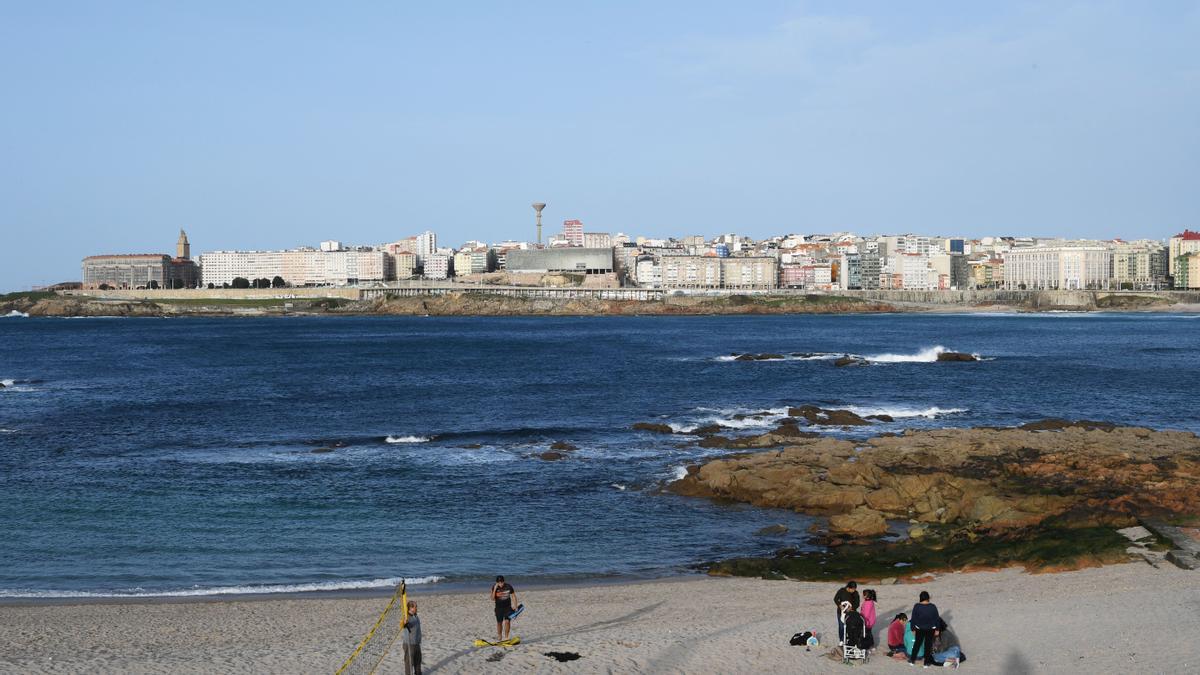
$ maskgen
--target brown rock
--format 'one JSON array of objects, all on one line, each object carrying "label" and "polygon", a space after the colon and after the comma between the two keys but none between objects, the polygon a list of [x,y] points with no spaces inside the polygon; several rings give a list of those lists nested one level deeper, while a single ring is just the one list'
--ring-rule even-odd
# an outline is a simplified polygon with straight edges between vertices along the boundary
[{"label": "brown rock", "polygon": [[837,367],[854,366],[862,365],[866,363],[866,360],[848,356],[839,358],[834,361],[834,365]]},{"label": "brown rock", "polygon": [[567,451],[574,451],[578,449],[577,447],[572,444],[562,441],[556,441],[549,446],[550,450]]},{"label": "brown rock", "polygon": [[657,423],[639,422],[632,425],[633,430],[647,431],[657,433],[670,434],[675,432],[668,424]]},{"label": "brown rock", "polygon": [[942,352],[937,355],[937,361],[942,362],[961,362],[978,361],[978,358],[972,354],[956,352]]},{"label": "brown rock", "polygon": [[881,535],[887,533],[887,522],[882,514],[869,508],[860,506],[849,513],[830,516],[830,529],[832,533],[846,535],[854,537],[869,537]]},{"label": "brown rock", "polygon": [[564,459],[568,456],[564,452],[547,451],[536,455],[541,459],[547,461],[556,461]]}]

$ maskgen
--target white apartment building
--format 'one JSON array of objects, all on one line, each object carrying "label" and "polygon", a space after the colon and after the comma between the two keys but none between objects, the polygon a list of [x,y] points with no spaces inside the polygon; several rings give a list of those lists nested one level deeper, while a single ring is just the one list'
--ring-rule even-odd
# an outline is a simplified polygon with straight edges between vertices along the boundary
[{"label": "white apartment building", "polygon": [[237,276],[249,280],[261,278],[272,279],[278,275],[291,286],[306,286],[347,285],[359,283],[383,281],[387,278],[387,255],[384,251],[362,250],[348,250],[326,251],[310,248],[281,251],[217,251],[203,254],[198,257],[201,273],[201,284],[230,285]]},{"label": "white apartment building", "polygon": [[426,256],[432,255],[437,252],[437,245],[436,234],[431,231],[426,231],[415,237],[415,252],[419,264],[424,262]]},{"label": "white apartment building", "polygon": [[446,254],[436,253],[432,253],[424,257],[424,276],[429,279],[446,280],[450,275],[453,257]]},{"label": "white apartment building", "polygon": [[287,280],[284,272],[283,251],[215,251],[202,254],[197,258],[203,285],[212,284],[218,287],[231,283],[237,277],[253,280],[261,278],[272,279],[276,276],[280,276]]},{"label": "white apartment building", "polygon": [[612,236],[608,233],[594,233],[584,232],[582,238],[584,248],[609,248],[613,247]]},{"label": "white apartment building", "polygon": [[1095,245],[1067,245],[1063,246],[1013,248],[1004,255],[1004,285],[1005,289],[1059,290],[1106,289],[1112,286],[1113,253],[1108,247]]}]

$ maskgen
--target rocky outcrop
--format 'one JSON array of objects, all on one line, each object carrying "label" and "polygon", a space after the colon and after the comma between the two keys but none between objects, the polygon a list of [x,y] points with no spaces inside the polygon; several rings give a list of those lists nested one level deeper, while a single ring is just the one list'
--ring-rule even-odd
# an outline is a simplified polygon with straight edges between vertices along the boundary
[{"label": "rocky outcrop", "polygon": [[785,358],[782,354],[767,353],[759,354],[735,354],[730,355],[733,356],[735,361],[751,361],[774,360],[781,360]]},{"label": "rocky outcrop", "polygon": [[937,361],[942,362],[965,362],[978,361],[979,359],[973,354],[957,352],[942,352],[937,355]]},{"label": "rocky outcrop", "polygon": [[834,365],[837,367],[856,366],[865,365],[869,362],[864,359],[857,357],[845,356],[839,358],[834,361]]},{"label": "rocky outcrop", "polygon": [[905,519],[944,528],[963,528],[985,535],[1039,526],[1053,520],[1057,526],[1082,527],[1130,522],[1136,518],[1200,518],[1200,439],[1190,433],[1069,423],[1052,425],[1053,432],[1024,429],[949,429],[907,432],[856,442],[829,438],[792,440],[781,450],[718,459],[696,467],[669,488],[679,494],[719,498],[831,516],[830,530],[852,536],[882,533],[881,519]]},{"label": "rocky outcrop", "polygon": [[810,425],[833,426],[859,426],[872,424],[868,420],[848,410],[840,409],[829,410],[810,405],[788,408],[788,415],[805,419]]},{"label": "rocky outcrop", "polygon": [[549,446],[550,450],[568,452],[577,450],[576,446],[570,443],[562,441],[556,441]]},{"label": "rocky outcrop", "polygon": [[674,433],[674,429],[669,424],[657,423],[639,422],[632,425],[632,430],[647,431],[656,433],[669,434]]}]

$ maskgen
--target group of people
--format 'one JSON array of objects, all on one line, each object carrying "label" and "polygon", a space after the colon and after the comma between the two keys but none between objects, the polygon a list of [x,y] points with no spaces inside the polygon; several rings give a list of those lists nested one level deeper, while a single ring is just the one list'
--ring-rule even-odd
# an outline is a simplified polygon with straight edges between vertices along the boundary
[{"label": "group of people", "polygon": [[[401,625],[404,662],[406,675],[422,675],[422,666],[421,643],[422,639],[421,626],[416,602],[409,600],[406,606],[406,621]],[[499,575],[489,591],[489,599],[494,602],[495,616],[497,628],[497,642],[509,639],[511,628],[511,616],[517,604],[515,589]]]},{"label": "group of people", "polygon": [[[937,666],[956,666],[965,659],[956,637],[942,618],[927,591],[922,591],[917,602],[913,607],[911,614],[899,613],[892,620],[887,629],[888,657],[907,659],[913,666],[918,658],[923,659],[924,667]],[[837,612],[839,647],[848,646],[870,651],[875,648],[874,629],[877,621],[876,592],[872,589],[864,589],[860,595],[855,581],[850,581],[838,590],[834,599]]]}]

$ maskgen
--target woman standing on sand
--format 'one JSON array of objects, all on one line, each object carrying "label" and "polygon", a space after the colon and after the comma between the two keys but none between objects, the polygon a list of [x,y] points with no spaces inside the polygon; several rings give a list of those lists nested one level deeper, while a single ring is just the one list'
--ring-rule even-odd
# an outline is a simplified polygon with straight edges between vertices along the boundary
[{"label": "woman standing on sand", "polygon": [[922,591],[919,596],[919,602],[914,605],[910,619],[915,639],[909,658],[909,663],[914,665],[917,653],[923,655],[925,668],[935,663],[933,656],[933,646],[934,638],[941,621],[937,607],[930,600],[930,594],[926,591]]}]

